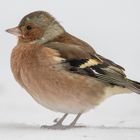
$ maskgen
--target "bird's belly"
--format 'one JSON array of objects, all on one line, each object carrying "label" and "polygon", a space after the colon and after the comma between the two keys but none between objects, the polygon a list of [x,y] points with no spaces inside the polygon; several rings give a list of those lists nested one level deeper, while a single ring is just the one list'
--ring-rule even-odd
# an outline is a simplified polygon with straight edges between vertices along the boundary
[{"label": "bird's belly", "polygon": [[[93,108],[93,106],[89,104],[88,105],[83,103],[82,105],[81,101],[78,101],[77,97],[65,96],[64,94],[63,98],[59,98],[59,97],[52,96],[55,93],[48,93],[48,96],[44,98],[39,98],[41,99],[34,97],[34,98],[38,103],[45,107],[49,109],[57,112],[68,113],[76,114],[88,111],[89,109]],[[49,96],[50,94],[51,96],[51,98],[49,98]]]},{"label": "bird's belly", "polygon": [[40,75],[39,77],[35,74],[29,72],[29,70],[27,74],[22,71],[21,73],[23,82],[24,82],[25,88],[29,93],[38,103],[51,110],[59,112],[76,114],[81,112],[85,112],[99,104],[103,97],[103,92],[98,82],[87,79],[87,77],[81,76],[80,77],[75,74],[75,76],[67,76],[67,74],[63,73],[57,73],[57,78],[53,76],[53,73],[46,75]]}]

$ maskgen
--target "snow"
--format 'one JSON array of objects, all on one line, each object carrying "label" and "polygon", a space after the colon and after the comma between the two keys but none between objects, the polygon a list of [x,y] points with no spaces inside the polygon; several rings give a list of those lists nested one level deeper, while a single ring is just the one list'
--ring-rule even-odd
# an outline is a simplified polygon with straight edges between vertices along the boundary
[{"label": "snow", "polygon": [[1,139],[5,140],[9,140],[7,139],[14,140],[18,139],[23,140],[29,140],[27,139],[34,140],[45,140],[47,139],[52,140],[56,139],[61,140],[71,139],[78,140],[94,140],[92,139],[100,140],[104,139],[105,140],[113,139],[114,140],[125,140],[123,139],[132,140],[138,140],[139,138],[140,133],[139,130],[135,130],[122,128],[123,129],[113,128],[114,129],[106,128],[91,128],[70,130],[60,131],[56,130],[58,131],[44,130],[40,130],[36,128],[32,128],[28,126],[30,128],[26,128],[26,126],[24,126],[20,125],[20,126],[17,130],[14,126],[14,129],[10,129],[9,128],[8,133],[5,134],[7,135],[6,139],[4,138],[6,137],[2,136]]},{"label": "snow", "polygon": [[[140,101],[138,98],[138,95],[133,94],[131,95],[122,95],[111,97],[96,108],[85,114],[80,118],[77,125],[82,125],[85,127],[79,128],[75,128],[67,130],[52,130],[44,129],[40,128],[41,125],[48,124],[52,124],[54,119],[62,116],[62,114],[53,112],[46,109],[37,104],[25,91],[21,90],[22,93],[17,93],[16,97],[11,95],[6,94],[1,96],[0,101],[0,139],[3,140],[19,140],[17,139],[24,140],[53,140],[57,139],[63,140],[67,139],[82,140],[82,139],[91,140],[95,139],[96,140],[119,140],[140,140],[140,112],[139,105],[140,107],[140,102],[133,104],[129,101]],[[74,115],[71,115],[66,119],[65,124],[70,123],[74,117]]]},{"label": "snow", "polygon": [[[50,111],[40,106],[15,82],[10,69],[10,55],[12,50],[16,43],[16,38],[13,36],[6,33],[5,29],[16,26],[22,17],[26,14],[36,10],[44,10],[49,12],[57,18],[67,31],[86,41],[94,47],[102,55],[125,67],[127,76],[137,81],[140,81],[140,77],[139,73],[140,67],[140,57],[139,53],[140,47],[139,35],[140,29],[140,20],[139,15],[140,11],[139,4],[140,6],[140,1],[136,0],[131,1],[125,0],[119,0],[115,1],[109,0],[97,0],[99,1],[89,0],[84,1],[78,0],[73,0],[69,1],[63,0],[56,1],[48,0],[43,0],[39,1],[29,0],[20,1],[14,0],[11,1],[5,0],[1,1],[0,8],[1,25],[0,26],[0,45],[1,43],[0,52],[0,92],[0,140],[65,140],[63,139],[73,140],[140,140],[140,95],[132,94],[117,95],[108,99],[96,108],[82,115],[78,122],[78,125],[84,125],[84,128],[76,128],[68,130],[55,130],[41,129],[40,126],[46,124],[51,125],[55,118],[60,118],[63,114]],[[75,116],[70,114],[64,123],[67,124],[71,122]]]}]

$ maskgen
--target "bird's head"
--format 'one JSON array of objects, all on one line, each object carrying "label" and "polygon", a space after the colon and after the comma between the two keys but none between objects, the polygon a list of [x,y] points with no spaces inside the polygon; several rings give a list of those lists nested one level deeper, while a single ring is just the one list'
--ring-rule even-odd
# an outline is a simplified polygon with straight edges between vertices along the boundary
[{"label": "bird's head", "polygon": [[50,41],[54,39],[63,33],[64,31],[63,27],[56,21],[54,17],[52,17],[49,13],[42,11],[35,11],[37,12],[33,12],[27,15],[22,19],[17,27],[13,28],[11,28],[7,30],[6,31],[17,36],[18,36],[19,40],[23,42],[34,42],[32,41],[39,42],[46,42]]}]

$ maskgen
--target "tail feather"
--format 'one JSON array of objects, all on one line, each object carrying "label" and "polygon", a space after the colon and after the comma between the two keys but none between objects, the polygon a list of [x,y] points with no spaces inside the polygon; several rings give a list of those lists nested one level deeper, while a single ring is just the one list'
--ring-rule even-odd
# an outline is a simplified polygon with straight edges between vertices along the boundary
[{"label": "tail feather", "polygon": [[140,94],[140,83],[129,79],[127,79],[127,88],[134,92],[138,94]]}]

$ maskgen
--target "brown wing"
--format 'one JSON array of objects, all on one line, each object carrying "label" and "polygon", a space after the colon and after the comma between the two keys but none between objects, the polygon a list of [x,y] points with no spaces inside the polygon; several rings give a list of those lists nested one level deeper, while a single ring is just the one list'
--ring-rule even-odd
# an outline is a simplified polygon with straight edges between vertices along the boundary
[{"label": "brown wing", "polygon": [[57,42],[50,42],[52,43],[43,44],[47,46],[46,47],[57,50],[60,54],[61,56],[62,57],[68,60],[75,59],[79,59],[77,60],[84,59],[89,59],[91,58],[91,54],[94,53],[94,50],[91,51],[91,47],[89,50],[87,46],[87,49],[84,49],[80,46],[72,44],[68,44]]},{"label": "brown wing", "polygon": [[65,63],[63,60],[62,64],[66,70],[71,72],[80,74],[96,78],[99,80],[103,81],[102,82],[114,85],[122,86],[125,87],[126,81],[126,76],[124,72],[124,68],[107,59],[96,53],[95,53],[94,49],[92,52],[90,47],[90,49],[87,48],[86,50],[77,45],[61,43],[59,42],[52,42],[47,44],[46,43],[46,47],[57,50],[60,54],[61,57],[65,59]]}]

